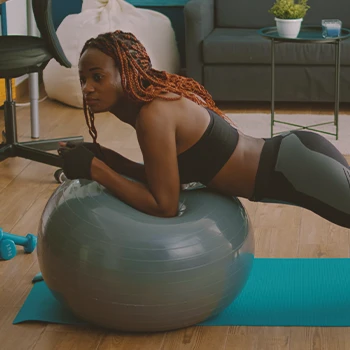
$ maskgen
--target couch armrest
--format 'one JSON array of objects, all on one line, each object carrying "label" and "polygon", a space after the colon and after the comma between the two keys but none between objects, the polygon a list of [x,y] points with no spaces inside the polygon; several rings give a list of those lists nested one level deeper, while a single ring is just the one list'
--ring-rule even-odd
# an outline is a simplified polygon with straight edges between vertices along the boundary
[{"label": "couch armrest", "polygon": [[207,35],[213,31],[214,27],[214,8],[215,0],[191,0],[184,6],[185,24],[186,62],[187,77],[188,76],[203,84],[203,71],[202,48],[202,41]]}]

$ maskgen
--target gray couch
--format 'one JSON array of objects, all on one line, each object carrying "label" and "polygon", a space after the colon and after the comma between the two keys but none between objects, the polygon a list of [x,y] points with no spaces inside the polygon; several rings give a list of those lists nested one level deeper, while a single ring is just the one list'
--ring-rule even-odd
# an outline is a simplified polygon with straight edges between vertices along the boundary
[{"label": "gray couch", "polygon": [[[271,59],[270,52],[271,42],[258,34],[257,30],[263,27],[275,26],[274,16],[268,13],[268,9],[273,5],[274,0],[190,0],[185,7],[186,57],[187,75],[204,85],[216,101],[270,101],[270,89]],[[276,101],[322,101],[327,102],[334,101],[334,77],[335,45],[323,44],[308,44],[280,43],[275,46],[276,78]],[[320,25],[323,18],[334,18],[342,20],[343,27],[350,28],[350,6],[347,0],[309,0],[310,9],[304,19],[303,24]],[[341,65],[340,102],[350,102],[350,39],[342,42],[341,51]]]}]

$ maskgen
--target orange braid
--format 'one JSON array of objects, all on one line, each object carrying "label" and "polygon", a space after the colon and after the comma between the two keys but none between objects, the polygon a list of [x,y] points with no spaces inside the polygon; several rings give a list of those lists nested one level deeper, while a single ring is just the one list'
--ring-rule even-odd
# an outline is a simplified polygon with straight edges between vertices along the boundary
[{"label": "orange braid", "polygon": [[92,138],[94,143],[97,143],[97,131],[95,127],[94,120],[94,115],[91,111],[86,104],[85,98],[84,97],[83,104],[84,112],[86,123],[88,126],[89,130],[89,134],[90,134]]},{"label": "orange braid", "polygon": [[[145,48],[132,33],[128,33],[119,30],[98,35],[96,38],[89,39],[85,44],[81,52],[80,56],[89,48],[94,48],[98,49],[115,60],[116,64],[120,71],[123,90],[128,96],[128,97],[136,102],[149,102],[158,97],[165,100],[177,100],[182,96],[202,106],[212,110],[232,124],[232,123],[227,117],[216,105],[208,91],[194,79],[153,69],[150,59]],[[94,115],[87,107],[84,100],[84,112],[89,131],[95,142],[97,138],[97,132],[94,123]],[[165,92],[171,92],[179,95],[179,97],[173,98],[162,96]]]}]

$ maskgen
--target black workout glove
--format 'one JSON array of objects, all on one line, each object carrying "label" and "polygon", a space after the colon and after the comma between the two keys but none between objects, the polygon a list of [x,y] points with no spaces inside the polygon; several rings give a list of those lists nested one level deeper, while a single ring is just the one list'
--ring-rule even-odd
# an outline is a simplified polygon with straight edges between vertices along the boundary
[{"label": "black workout glove", "polygon": [[99,143],[87,142],[75,142],[69,141],[66,143],[66,147],[71,148],[75,148],[82,145],[83,146],[93,153],[95,157],[104,162],[105,162],[105,158],[102,152],[101,147]]},{"label": "black workout glove", "polygon": [[68,147],[60,147],[58,150],[59,155],[63,158],[63,171],[68,179],[87,179],[91,180],[91,167],[92,161],[95,156],[93,152],[92,152],[81,144],[72,148]]}]

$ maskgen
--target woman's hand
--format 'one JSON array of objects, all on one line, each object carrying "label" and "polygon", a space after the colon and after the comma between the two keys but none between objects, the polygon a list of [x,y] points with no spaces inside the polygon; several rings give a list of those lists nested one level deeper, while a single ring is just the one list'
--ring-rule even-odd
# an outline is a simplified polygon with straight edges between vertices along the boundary
[{"label": "woman's hand", "polygon": [[58,154],[62,157],[63,161],[63,169],[64,173],[68,179],[92,179],[91,174],[91,170],[92,162],[95,157],[94,153],[93,153],[85,147],[82,144],[72,148],[68,147],[67,144],[64,147],[62,142],[61,145],[62,145],[58,150]]},{"label": "woman's hand", "polygon": [[143,183],[147,183],[144,166],[142,163],[135,162],[123,156],[117,152],[110,149],[104,147],[97,143],[87,142],[59,142],[60,147],[73,149],[81,145],[91,151],[97,159],[105,163],[109,167],[118,173]]},{"label": "woman's hand", "polygon": [[67,142],[60,142],[60,147],[64,147],[72,149],[82,145],[83,146],[88,149],[88,150],[94,154],[94,156],[100,160],[105,162],[105,156],[102,152],[102,147],[99,143],[87,142],[75,142],[69,141]]}]

